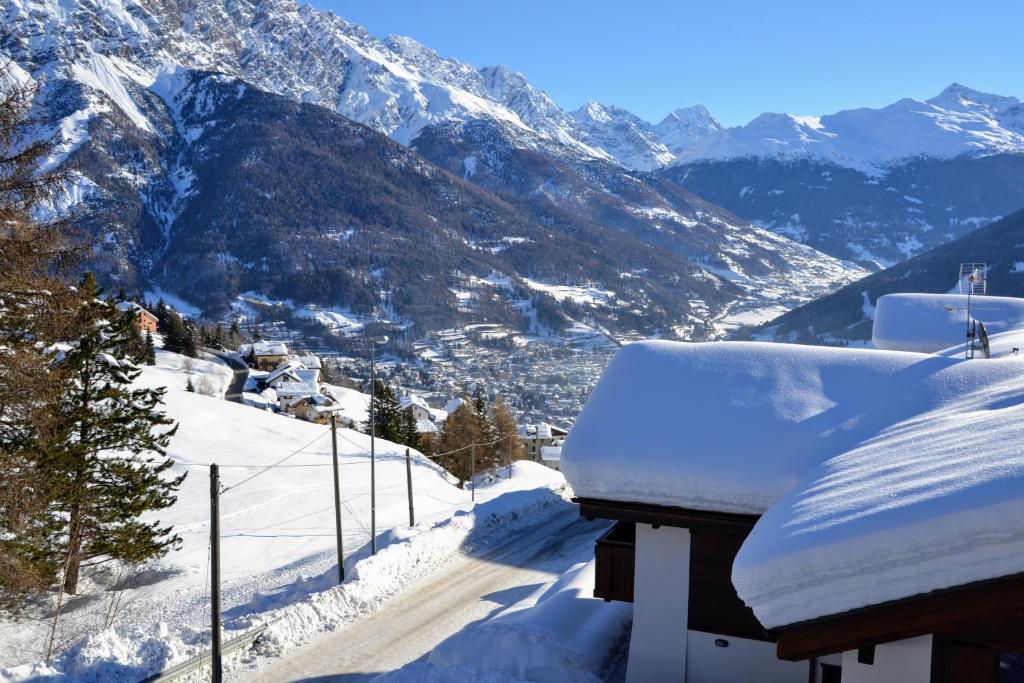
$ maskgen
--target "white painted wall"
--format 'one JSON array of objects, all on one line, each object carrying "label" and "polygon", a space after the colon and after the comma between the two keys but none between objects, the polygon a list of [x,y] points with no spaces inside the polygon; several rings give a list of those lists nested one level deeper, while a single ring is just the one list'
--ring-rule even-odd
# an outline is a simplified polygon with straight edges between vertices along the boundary
[{"label": "white painted wall", "polygon": [[876,646],[873,665],[861,664],[857,662],[857,650],[844,652],[842,662],[842,683],[930,683],[931,676],[932,636],[928,635]]},{"label": "white painted wall", "polygon": [[[792,662],[776,659],[776,644],[691,630],[688,635],[686,670],[686,680],[690,683],[734,683],[745,682],[768,683],[807,683],[809,662]],[[727,647],[715,646],[715,639],[722,639],[728,643]]]},{"label": "white painted wall", "polygon": [[645,524],[636,524],[634,600],[633,623],[626,679],[628,683],[658,683],[664,681],[680,682],[686,680],[689,572],[690,554],[690,530],[663,526],[657,529]]}]

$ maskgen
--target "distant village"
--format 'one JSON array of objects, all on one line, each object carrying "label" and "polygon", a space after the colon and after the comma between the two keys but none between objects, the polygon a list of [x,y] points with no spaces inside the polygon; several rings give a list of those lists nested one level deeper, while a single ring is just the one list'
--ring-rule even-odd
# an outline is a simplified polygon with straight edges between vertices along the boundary
[{"label": "distant village", "polygon": [[[293,352],[284,341],[261,341],[239,345],[237,355],[244,360],[249,370],[240,402],[295,418],[319,424],[329,424],[333,414],[341,427],[361,428],[366,420],[369,396],[358,390],[359,380],[347,377],[339,378],[350,386],[333,384],[325,380],[323,363],[319,357],[311,353]],[[518,425],[517,434],[527,458],[560,471],[561,448],[569,430],[541,421]],[[445,422],[467,399],[462,396],[455,396],[445,401],[444,406],[433,406],[421,395],[409,389],[399,388],[399,411],[410,414],[420,435],[434,436],[440,432]]]}]

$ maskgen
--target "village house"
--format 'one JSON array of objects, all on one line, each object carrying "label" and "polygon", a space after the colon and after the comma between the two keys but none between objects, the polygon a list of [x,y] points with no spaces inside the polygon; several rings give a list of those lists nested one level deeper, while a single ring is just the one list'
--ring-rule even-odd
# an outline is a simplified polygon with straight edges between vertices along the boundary
[{"label": "village house", "polygon": [[[612,520],[616,524],[596,543],[595,597],[634,603],[626,681],[813,683],[1006,683],[1024,680],[1024,464],[1019,426],[1024,416],[1024,363],[1011,352],[1024,343],[1024,333],[1006,322],[1024,311],[1024,300],[1014,300],[984,323],[1008,331],[991,337],[991,359],[965,360],[962,323],[941,352],[832,348],[749,342],[698,344],[646,342],[625,346],[610,363],[564,445],[561,463],[584,517]],[[887,303],[881,298],[875,316],[885,328],[881,344],[906,344],[921,335],[921,319],[903,333],[886,310],[914,304],[906,300]],[[919,303],[934,312],[927,348],[954,329],[945,322],[954,315],[964,323],[962,301],[939,303],[927,296]],[[621,424],[662,425],[641,434],[621,429]],[[651,401],[632,400],[641,390]]]},{"label": "village house", "polygon": [[318,424],[330,424],[331,415],[336,415],[344,409],[330,397],[320,394],[301,397],[289,406],[290,413],[299,419]]},{"label": "village house", "polygon": [[400,397],[399,402],[399,410],[406,412],[411,412],[413,417],[417,421],[428,421],[433,422],[433,414],[430,407],[423,398],[415,394],[407,394]]},{"label": "village house", "polygon": [[568,433],[566,430],[542,422],[537,424],[520,425],[518,429],[518,436],[529,458],[535,461],[541,461],[541,449],[545,447],[554,446],[556,441],[564,440]]},{"label": "village house", "polygon": [[119,311],[131,313],[133,317],[133,322],[142,333],[149,333],[153,334],[157,332],[159,320],[156,316],[138,304],[133,302],[119,302],[116,307]]},{"label": "village house", "polygon": [[291,413],[291,407],[299,401],[308,397],[320,396],[319,387],[316,385],[304,382],[295,382],[285,381],[280,383],[274,388],[279,402],[279,408],[281,412]]},{"label": "village house", "polygon": [[287,360],[289,355],[287,345],[283,342],[258,341],[251,344],[242,345],[237,352],[246,359],[250,366],[263,371],[270,372]]},{"label": "village house", "polygon": [[561,455],[563,440],[556,440],[551,446],[542,446],[540,450],[540,462],[546,466],[557,471],[561,471]]}]

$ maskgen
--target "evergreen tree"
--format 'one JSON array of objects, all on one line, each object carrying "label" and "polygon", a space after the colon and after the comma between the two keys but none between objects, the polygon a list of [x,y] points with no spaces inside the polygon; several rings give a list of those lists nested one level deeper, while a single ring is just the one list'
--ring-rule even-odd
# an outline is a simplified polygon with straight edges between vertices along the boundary
[{"label": "evergreen tree", "polygon": [[495,440],[489,416],[488,407],[483,387],[478,384],[475,390],[471,404],[473,416],[477,423],[479,435],[479,446],[476,450],[478,471],[489,469],[496,465],[498,461],[499,444],[490,443]]},{"label": "evergreen tree", "polygon": [[420,435],[417,428],[417,424],[411,408],[400,412],[399,429],[399,443],[403,444],[412,448],[419,449]]},{"label": "evergreen tree", "polygon": [[56,448],[46,454],[42,466],[57,479],[60,490],[50,525],[53,538],[64,544],[64,591],[76,593],[81,567],[92,561],[117,560],[133,564],[163,555],[181,541],[169,527],[141,520],[142,513],[167,508],[175,502],[175,493],[186,475],[170,477],[166,474],[173,462],[162,457],[176,426],[159,408],[165,391],[161,389],[132,388],[131,383],[141,371],[125,355],[134,331],[108,300],[103,300],[92,276],[88,273],[80,286],[81,301],[73,322],[76,335],[58,366],[70,373],[71,383],[61,398],[63,437]]},{"label": "evergreen tree", "polygon": [[155,346],[151,332],[147,330],[144,340],[143,357],[143,362],[147,365],[151,366],[155,365],[156,359]]},{"label": "evergreen tree", "polygon": [[[401,443],[401,417],[398,400],[392,388],[381,381],[377,380],[372,396],[375,429],[374,436],[397,443]],[[370,416],[364,424],[364,432],[370,434]]]},{"label": "evergreen tree", "polygon": [[192,381],[191,375],[190,375],[187,380],[186,389],[187,392],[194,393],[195,391],[195,387]]}]

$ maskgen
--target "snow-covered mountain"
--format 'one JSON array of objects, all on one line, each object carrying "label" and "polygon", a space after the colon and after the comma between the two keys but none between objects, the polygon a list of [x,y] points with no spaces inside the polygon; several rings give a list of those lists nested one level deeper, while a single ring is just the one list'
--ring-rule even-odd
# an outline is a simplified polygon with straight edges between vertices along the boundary
[{"label": "snow-covered mountain", "polygon": [[954,83],[934,98],[923,101],[906,98],[880,109],[863,108],[848,110],[825,116],[803,116],[773,113],[762,114],[744,126],[720,129],[695,139],[691,145],[677,154],[678,163],[746,158],[818,160],[872,174],[882,174],[894,165],[916,158],[948,159],[963,155],[1024,154],[1024,107],[1018,98],[981,93]]}]

